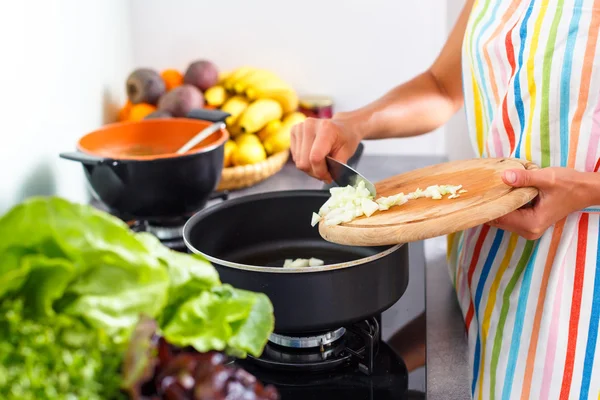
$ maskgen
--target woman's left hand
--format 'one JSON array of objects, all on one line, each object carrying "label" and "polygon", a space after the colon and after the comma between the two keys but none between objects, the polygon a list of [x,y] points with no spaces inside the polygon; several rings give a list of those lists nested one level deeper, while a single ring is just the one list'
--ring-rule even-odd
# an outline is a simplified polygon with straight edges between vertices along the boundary
[{"label": "woman's left hand", "polygon": [[508,231],[513,232],[529,240],[534,240],[541,237],[547,228],[564,218],[573,212],[581,210],[594,204],[594,195],[589,191],[598,185],[597,180],[599,175],[594,173],[580,172],[570,168],[556,167],[549,167],[536,170],[508,170],[504,172],[503,179],[506,184],[515,187],[536,187],[539,191],[539,195],[533,200],[531,205],[525,206],[487,224]]}]

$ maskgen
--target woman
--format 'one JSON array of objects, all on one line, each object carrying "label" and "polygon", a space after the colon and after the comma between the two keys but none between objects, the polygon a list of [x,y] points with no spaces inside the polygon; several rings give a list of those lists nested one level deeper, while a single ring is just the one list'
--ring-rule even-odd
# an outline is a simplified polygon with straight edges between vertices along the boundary
[{"label": "woman", "polygon": [[600,272],[599,231],[600,175],[596,173],[600,165],[600,56],[598,36],[600,25],[600,0],[478,0],[468,1],[443,50],[430,69],[360,109],[335,115],[331,120],[308,119],[292,130],[292,156],[298,168],[319,179],[331,181],[324,162],[326,154],[345,162],[355,150],[360,140],[413,136],[431,131],[445,123],[464,103],[473,146],[480,157],[515,157],[530,160],[543,168],[536,171],[507,171],[502,178],[513,187],[534,186],[540,190],[534,206],[517,210],[493,222],[448,236],[450,270],[467,328],[472,368],[472,394],[474,398],[499,399],[600,399],[600,341],[598,335],[600,312]]}]

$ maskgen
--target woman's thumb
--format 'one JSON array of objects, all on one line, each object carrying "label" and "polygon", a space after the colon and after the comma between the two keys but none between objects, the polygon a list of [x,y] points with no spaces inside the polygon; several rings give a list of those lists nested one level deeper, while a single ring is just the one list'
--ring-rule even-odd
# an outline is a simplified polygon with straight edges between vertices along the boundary
[{"label": "woman's thumb", "polygon": [[522,187],[535,186],[534,183],[535,180],[533,176],[534,171],[522,170],[505,170],[502,177],[504,182],[509,185],[515,187]]}]

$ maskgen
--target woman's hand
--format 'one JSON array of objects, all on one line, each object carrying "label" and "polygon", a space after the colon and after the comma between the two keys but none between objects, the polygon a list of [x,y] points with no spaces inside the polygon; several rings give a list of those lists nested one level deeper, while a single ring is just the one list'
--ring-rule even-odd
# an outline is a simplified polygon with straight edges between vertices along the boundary
[{"label": "woman's hand", "polygon": [[594,204],[600,185],[599,179],[600,175],[595,173],[580,172],[570,168],[554,167],[549,167],[536,170],[509,170],[504,172],[503,179],[506,184],[515,187],[536,187],[539,191],[539,195],[533,200],[532,204],[514,211],[488,224],[501,229],[515,233],[529,240],[534,240],[541,237],[547,228],[574,212],[579,211]]},{"label": "woman's hand", "polygon": [[314,177],[330,184],[331,178],[324,159],[328,155],[344,163],[355,153],[361,138],[356,131],[349,129],[356,124],[346,122],[344,118],[336,116],[332,119],[322,119],[308,118],[303,122],[293,126],[291,134],[291,154],[297,168]]}]

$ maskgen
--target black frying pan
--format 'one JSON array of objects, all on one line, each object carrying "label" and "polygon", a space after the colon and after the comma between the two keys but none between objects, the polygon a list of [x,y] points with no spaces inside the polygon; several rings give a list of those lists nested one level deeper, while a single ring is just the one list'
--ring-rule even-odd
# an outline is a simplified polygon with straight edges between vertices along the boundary
[{"label": "black frying pan", "polygon": [[[318,210],[330,195],[326,190],[298,190],[255,194],[227,201],[200,211],[189,220],[184,228],[184,239],[189,249],[208,258],[218,270],[222,281],[238,288],[265,293],[274,305],[275,332],[288,335],[314,333],[335,329],[380,313],[394,304],[403,295],[408,283],[408,247],[404,245],[377,247],[355,247],[339,245],[322,240],[317,228],[310,225],[311,213]],[[282,268],[285,259],[306,258],[321,258],[325,263],[323,267]]]}]

